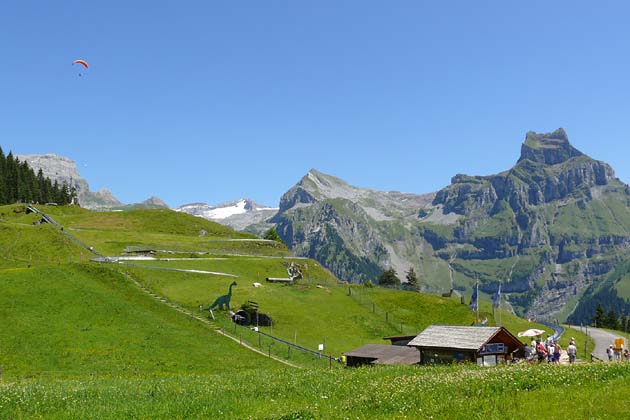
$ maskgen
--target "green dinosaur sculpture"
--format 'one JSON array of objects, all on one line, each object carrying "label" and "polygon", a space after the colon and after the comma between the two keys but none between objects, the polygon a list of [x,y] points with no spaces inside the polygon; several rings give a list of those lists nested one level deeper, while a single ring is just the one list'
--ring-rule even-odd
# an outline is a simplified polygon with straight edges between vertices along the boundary
[{"label": "green dinosaur sculpture", "polygon": [[227,294],[217,297],[215,301],[208,307],[208,310],[211,311],[215,308],[224,309],[230,310],[230,302],[232,294],[232,288],[238,284],[234,281],[229,287],[229,291]]}]

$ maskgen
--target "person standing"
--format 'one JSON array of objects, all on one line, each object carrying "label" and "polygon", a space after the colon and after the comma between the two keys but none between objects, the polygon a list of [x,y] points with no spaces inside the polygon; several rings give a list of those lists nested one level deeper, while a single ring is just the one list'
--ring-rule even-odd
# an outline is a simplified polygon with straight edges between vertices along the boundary
[{"label": "person standing", "polygon": [[553,358],[553,362],[555,365],[559,365],[560,364],[560,360],[561,352],[562,349],[559,343],[555,341],[554,346]]},{"label": "person standing", "polygon": [[567,349],[567,353],[569,358],[569,363],[572,364],[574,363],[576,358],[577,352],[577,348],[575,345],[574,341],[572,340],[569,345]]},{"label": "person standing", "polygon": [[610,345],[608,349],[607,350],[607,354],[609,362],[613,361],[614,356],[614,352],[613,345]]}]

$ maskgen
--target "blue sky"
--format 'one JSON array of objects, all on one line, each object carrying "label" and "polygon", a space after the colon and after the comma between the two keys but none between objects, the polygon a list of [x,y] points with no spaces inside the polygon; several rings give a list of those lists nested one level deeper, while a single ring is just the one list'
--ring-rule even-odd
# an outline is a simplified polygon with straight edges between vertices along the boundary
[{"label": "blue sky", "polygon": [[[173,206],[199,201],[215,203],[244,196],[269,205],[276,205],[281,195],[313,167],[363,187],[421,193],[445,187],[455,173],[486,175],[509,168],[517,160],[526,132],[565,128],[573,145],[591,156],[610,163],[623,181],[630,182],[630,24],[630,2],[544,1],[512,2],[500,1],[234,1],[47,1],[7,0],[0,14],[0,144],[7,154],[54,153],[72,158],[93,190],[108,188],[123,202],[139,202],[154,194]],[[91,65],[81,78],[71,62],[81,57]]]}]

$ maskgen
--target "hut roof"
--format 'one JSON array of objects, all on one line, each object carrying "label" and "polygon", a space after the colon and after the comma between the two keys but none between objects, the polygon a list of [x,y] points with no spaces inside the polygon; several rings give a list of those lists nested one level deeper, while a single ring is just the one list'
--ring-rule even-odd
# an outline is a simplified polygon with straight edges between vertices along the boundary
[{"label": "hut roof", "polygon": [[407,364],[407,365],[420,363],[420,354],[418,350],[414,348],[403,346],[397,346],[377,344],[369,344],[346,353],[344,353],[346,356],[372,359],[376,359],[371,363],[384,364]]},{"label": "hut roof", "polygon": [[493,337],[505,328],[501,327],[454,326],[439,325],[430,325],[407,345],[417,347],[453,348],[464,350],[478,350]]}]

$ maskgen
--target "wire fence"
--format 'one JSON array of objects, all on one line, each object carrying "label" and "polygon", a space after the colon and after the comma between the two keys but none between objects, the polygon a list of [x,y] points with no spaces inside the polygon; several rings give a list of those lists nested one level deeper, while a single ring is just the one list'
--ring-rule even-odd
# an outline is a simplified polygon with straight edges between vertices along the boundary
[{"label": "wire fence", "polygon": [[393,315],[390,311],[383,309],[374,303],[374,302],[371,298],[369,289],[349,286],[347,286],[347,294],[362,306],[381,319],[388,325],[392,327],[392,330],[388,331],[384,331],[384,335],[415,335],[419,334],[419,328],[414,325],[406,324],[401,320]]},{"label": "wire fence", "polygon": [[323,352],[307,348],[262,331],[257,327],[245,326],[239,325],[223,314],[217,314],[215,321],[220,327],[222,332],[227,333],[237,338],[243,343],[255,348],[268,355],[278,357],[286,360],[290,362],[304,367],[319,368],[334,368],[340,366],[339,359]]}]

